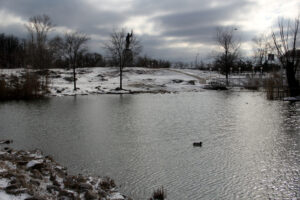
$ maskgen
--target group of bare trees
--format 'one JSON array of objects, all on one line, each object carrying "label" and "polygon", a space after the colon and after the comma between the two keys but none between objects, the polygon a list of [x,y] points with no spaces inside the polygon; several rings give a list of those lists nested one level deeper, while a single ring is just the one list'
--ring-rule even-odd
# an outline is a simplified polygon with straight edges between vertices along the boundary
[{"label": "group of bare trees", "polygon": [[[2,48],[0,48],[0,67],[8,67],[13,66],[24,67],[25,65],[32,68],[41,69],[46,69],[57,66],[61,67],[63,66],[73,69],[74,90],[76,90],[76,67],[90,64],[94,66],[97,63],[105,64],[103,58],[100,54],[88,52],[87,42],[90,38],[86,34],[78,32],[67,32],[63,35],[58,35],[52,38],[48,37],[50,32],[54,30],[55,26],[48,15],[38,15],[37,16],[31,17],[25,25],[28,32],[28,38],[22,41],[13,36],[0,35],[0,43]],[[109,41],[104,45],[110,58],[110,62],[115,65],[119,66],[120,72],[120,85],[119,89],[122,89],[122,78],[123,68],[126,66],[130,66],[133,64],[133,60],[138,56],[141,51],[142,47],[134,32],[127,33],[125,29],[115,30],[111,33]],[[17,58],[22,58],[20,62]]]},{"label": "group of bare trees", "polygon": [[51,62],[51,58],[49,54],[50,54],[50,51],[48,51],[48,38],[47,38],[49,31],[51,31],[52,30],[54,26],[50,19],[47,15],[38,15],[40,16],[35,16],[30,18],[28,23],[25,26],[28,32],[28,38],[27,43],[26,50],[29,61],[32,65],[32,66],[42,68],[47,68]]},{"label": "group of bare trees", "polygon": [[65,33],[64,37],[57,36],[50,40],[48,38],[48,33],[53,30],[54,26],[49,16],[45,15],[40,15],[32,17],[29,21],[25,26],[28,31],[29,37],[27,47],[28,56],[31,61],[30,63],[36,68],[49,68],[51,64],[55,59],[60,60],[64,60],[68,62],[69,66],[73,68],[73,72],[74,90],[76,90],[76,68],[79,55],[83,53],[87,50],[86,43],[89,39],[86,34],[81,33],[77,32],[71,32]]},{"label": "group of bare trees", "polygon": [[14,68],[19,68],[24,67],[25,61],[25,41],[11,35],[0,34],[0,67],[7,68],[16,67]]},{"label": "group of bare trees", "polygon": [[[298,38],[300,18],[298,17],[292,23],[290,20],[280,19],[278,21],[278,27],[271,32],[271,36],[263,35],[254,38],[253,40],[256,65],[260,67],[268,63],[269,56],[276,54],[277,60],[285,71],[286,73],[286,78],[288,85],[290,96],[296,96],[300,95],[300,89],[299,82],[296,77],[296,74],[299,67],[300,59],[300,53],[299,38]],[[215,63],[222,67],[222,71],[226,76],[226,82],[228,85],[228,76],[230,68],[234,65],[234,62],[238,60],[240,42],[239,42],[237,37],[235,37],[234,32],[235,28],[218,28],[216,36],[216,41],[218,45],[222,50],[222,52],[217,58]]]},{"label": "group of bare trees", "polygon": [[296,74],[299,66],[300,60],[300,51],[298,42],[299,42],[298,34],[299,30],[299,26],[300,18],[298,17],[292,22],[289,20],[280,19],[278,22],[278,30],[272,32],[272,37],[277,54],[278,59],[281,64],[285,69],[286,75],[289,91],[291,96],[296,96],[300,95],[300,91],[299,82],[296,78]]}]

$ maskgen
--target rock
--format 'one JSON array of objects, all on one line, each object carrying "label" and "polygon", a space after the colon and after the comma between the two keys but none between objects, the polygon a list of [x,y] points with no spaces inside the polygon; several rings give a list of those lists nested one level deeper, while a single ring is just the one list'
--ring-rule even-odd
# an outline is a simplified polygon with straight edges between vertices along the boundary
[{"label": "rock", "polygon": [[12,149],[8,147],[5,147],[4,150],[8,153],[12,153]]},{"label": "rock", "polygon": [[7,190],[14,190],[19,188],[19,185],[17,184],[12,184],[8,186],[4,189]]},{"label": "rock", "polygon": [[25,165],[29,162],[25,160],[21,160],[16,162],[18,166],[19,165],[24,166]]},{"label": "rock", "polygon": [[14,140],[0,140],[0,144],[11,144],[13,141]]},{"label": "rock", "polygon": [[61,190],[61,192],[60,190],[58,195],[60,198],[58,199],[74,199],[74,194],[65,190]]},{"label": "rock", "polygon": [[91,190],[87,190],[85,193],[85,199],[87,200],[91,200],[98,199],[98,195],[92,191]]},{"label": "rock", "polygon": [[58,164],[50,157],[44,157],[40,151],[16,151],[8,148],[6,149],[12,153],[4,152],[0,153],[0,168],[5,169],[0,172],[0,179],[6,179],[1,190],[6,192],[8,196],[15,198],[15,195],[24,194],[28,196],[27,200],[46,200],[50,199],[67,200],[84,199],[88,200],[101,199],[111,199],[112,196],[114,200],[120,200],[127,199],[127,197],[122,198],[122,195],[116,196],[117,192],[115,189],[115,184],[113,180],[107,177],[103,178],[85,176],[80,174],[77,176],[68,176],[65,169]]},{"label": "rock", "polygon": [[103,190],[100,188],[97,189],[99,197],[106,197],[107,195],[107,193]]},{"label": "rock", "polygon": [[183,81],[184,80],[177,79],[173,79],[172,82],[175,83],[182,83]]},{"label": "rock", "polygon": [[44,166],[43,162],[45,161],[42,159],[38,159],[40,160],[31,160],[31,161],[27,163],[26,168],[31,169],[38,169],[38,170],[42,168]]},{"label": "rock", "polygon": [[119,193],[115,193],[111,194],[110,200],[125,200],[125,198]]},{"label": "rock", "polygon": [[23,193],[27,193],[28,189],[26,188],[20,188],[20,189],[6,190],[5,190],[7,194],[9,194],[18,195]]},{"label": "rock", "polygon": [[87,181],[85,177],[83,177],[80,173],[77,177],[77,182],[81,182],[82,183]]},{"label": "rock", "polygon": [[15,176],[15,174],[9,171],[5,171],[7,172],[2,172],[0,175],[1,179],[2,178],[10,179],[10,178]]},{"label": "rock", "polygon": [[79,183],[78,186],[79,191],[83,192],[84,191],[92,190],[92,185],[91,185],[87,183]]},{"label": "rock", "polygon": [[195,85],[195,80],[191,80],[187,82],[187,83],[191,85]]},{"label": "rock", "polygon": [[50,174],[50,181],[53,181],[51,182],[56,181],[56,177],[51,173]]},{"label": "rock", "polygon": [[112,188],[116,187],[116,186],[113,180],[108,177],[106,177],[100,182],[99,186],[102,187],[100,188],[106,191],[110,190]]},{"label": "rock", "polygon": [[42,174],[37,170],[35,168],[33,171],[32,169],[32,173],[31,177],[33,177],[33,178],[42,180],[43,178]]},{"label": "rock", "polygon": [[65,177],[65,178],[63,182],[66,188],[75,189],[77,188],[77,183],[74,178],[73,176],[69,176]]},{"label": "rock", "polygon": [[36,180],[31,179],[30,182],[32,184],[38,186],[40,186],[40,182]]},{"label": "rock", "polygon": [[53,181],[53,185],[60,187],[61,186],[59,182],[55,180]]},{"label": "rock", "polygon": [[47,187],[47,191],[51,193],[54,191],[60,192],[58,191],[62,190],[58,187],[53,185],[48,185]]},{"label": "rock", "polygon": [[34,196],[33,197],[29,197],[24,200],[45,200],[45,199],[40,197]]}]

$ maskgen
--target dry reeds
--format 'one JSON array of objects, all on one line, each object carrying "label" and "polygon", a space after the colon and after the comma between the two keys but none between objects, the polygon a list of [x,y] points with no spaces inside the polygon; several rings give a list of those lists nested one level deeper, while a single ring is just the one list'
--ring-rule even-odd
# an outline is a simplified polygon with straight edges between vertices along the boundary
[{"label": "dry reeds", "polygon": [[151,198],[148,200],[165,200],[167,196],[166,192],[162,186],[161,188],[159,188],[155,190],[154,191]]},{"label": "dry reeds", "polygon": [[44,96],[48,91],[48,80],[46,77],[44,81],[41,81],[39,76],[36,74],[28,72],[21,76],[10,75],[9,77],[1,77],[0,82],[0,99],[1,101],[10,100],[26,100],[39,98]]}]

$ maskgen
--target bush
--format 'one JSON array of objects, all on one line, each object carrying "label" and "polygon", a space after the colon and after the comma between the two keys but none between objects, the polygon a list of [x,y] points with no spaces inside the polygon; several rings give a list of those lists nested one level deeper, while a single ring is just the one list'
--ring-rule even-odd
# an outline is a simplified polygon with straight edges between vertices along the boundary
[{"label": "bush", "polygon": [[280,94],[280,89],[283,89],[282,85],[282,81],[281,76],[277,73],[273,73],[271,77],[265,80],[264,84],[265,92],[266,90],[267,99],[269,100],[273,100],[279,98]]},{"label": "bush", "polygon": [[35,99],[43,97],[47,92],[48,94],[48,79],[46,76],[43,82],[41,79],[37,74],[26,72],[25,74],[20,77],[13,75],[10,76],[6,78],[7,77],[1,77],[0,82],[0,99],[1,101],[10,100],[26,100]]},{"label": "bush", "polygon": [[258,90],[260,85],[260,81],[257,79],[248,79],[248,81],[244,86],[245,89],[254,90]]},{"label": "bush", "polygon": [[160,187],[162,188],[157,188],[159,189],[155,190],[154,191],[151,198],[148,200],[164,200],[167,196],[165,191],[163,187]]}]

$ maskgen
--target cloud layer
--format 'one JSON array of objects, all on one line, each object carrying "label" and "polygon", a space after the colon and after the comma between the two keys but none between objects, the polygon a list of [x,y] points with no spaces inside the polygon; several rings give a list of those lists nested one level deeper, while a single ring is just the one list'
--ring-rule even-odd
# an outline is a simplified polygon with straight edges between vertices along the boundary
[{"label": "cloud layer", "polygon": [[229,0],[225,1],[219,0],[133,0],[30,0],[23,1],[15,0],[0,0],[0,32],[16,35],[22,37],[26,37],[26,32],[24,25],[29,18],[35,15],[46,14],[50,16],[53,22],[57,27],[55,33],[61,34],[68,30],[74,30],[84,32],[90,35],[92,39],[90,42],[91,50],[103,53],[103,42],[108,39],[110,32],[116,28],[126,27],[128,30],[133,29],[140,39],[144,47],[143,53],[153,57],[174,60],[192,61],[198,53],[204,56],[216,48],[214,38],[217,27],[226,26],[234,27],[238,29],[235,33],[243,42],[244,52],[249,53],[251,40],[254,36],[263,32],[267,32],[279,16],[296,17],[300,4],[297,0],[290,0],[287,4],[282,0],[273,1],[269,0],[262,1],[256,0]]}]

